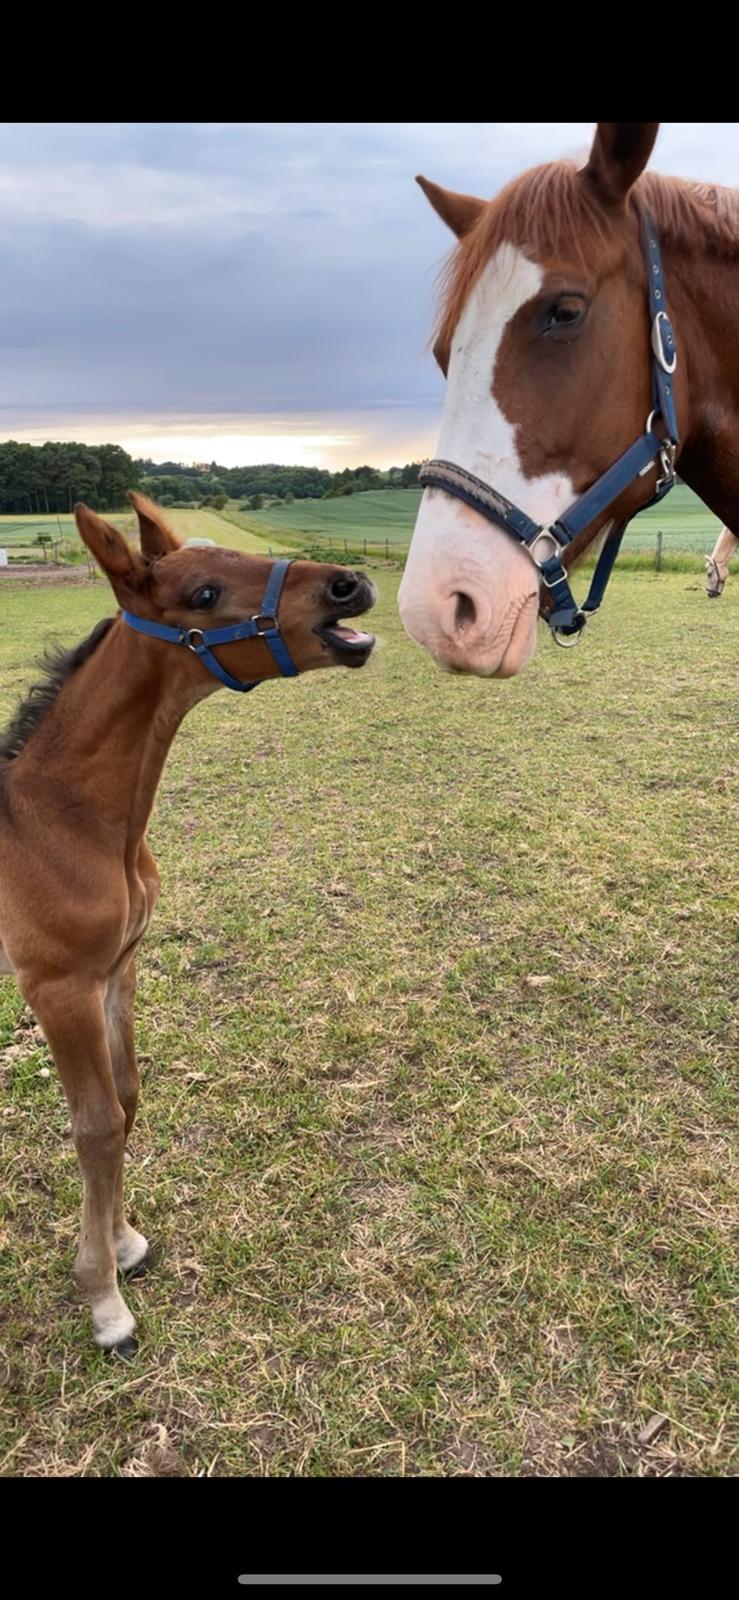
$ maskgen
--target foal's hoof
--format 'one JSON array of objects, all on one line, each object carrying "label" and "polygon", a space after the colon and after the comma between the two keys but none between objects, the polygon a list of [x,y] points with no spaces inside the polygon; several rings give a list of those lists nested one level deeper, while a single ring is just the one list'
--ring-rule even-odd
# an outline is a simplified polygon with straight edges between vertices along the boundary
[{"label": "foal's hoof", "polygon": [[114,1356],[123,1360],[130,1360],[136,1355],[138,1348],[138,1341],[135,1336],[131,1335],[109,1348],[109,1353]]},{"label": "foal's hoof", "polygon": [[129,1269],[122,1269],[122,1276],[127,1280],[132,1280],[144,1277],[158,1264],[159,1256],[159,1249],[151,1244],[142,1260]]}]

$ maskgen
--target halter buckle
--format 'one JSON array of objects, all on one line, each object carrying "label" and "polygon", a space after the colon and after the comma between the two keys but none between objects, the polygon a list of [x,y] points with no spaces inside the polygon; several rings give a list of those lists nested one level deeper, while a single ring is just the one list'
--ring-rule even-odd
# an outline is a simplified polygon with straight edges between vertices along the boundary
[{"label": "halter buckle", "polygon": [[[677,359],[673,330],[669,317],[665,311],[659,310],[653,319],[651,339],[653,352],[658,364],[666,374],[672,375],[676,369]],[[668,356],[666,347],[671,344],[672,348],[672,356]]]}]

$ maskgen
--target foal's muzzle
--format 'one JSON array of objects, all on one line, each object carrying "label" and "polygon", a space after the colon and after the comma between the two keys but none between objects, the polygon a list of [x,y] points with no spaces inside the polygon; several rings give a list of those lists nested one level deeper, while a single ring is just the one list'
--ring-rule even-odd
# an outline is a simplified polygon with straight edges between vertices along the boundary
[{"label": "foal's muzzle", "polygon": [[356,667],[363,665],[374,647],[375,639],[373,634],[344,625],[340,619],[360,616],[373,607],[377,598],[376,587],[363,572],[345,571],[330,580],[326,589],[326,615],[313,631],[344,665]]}]

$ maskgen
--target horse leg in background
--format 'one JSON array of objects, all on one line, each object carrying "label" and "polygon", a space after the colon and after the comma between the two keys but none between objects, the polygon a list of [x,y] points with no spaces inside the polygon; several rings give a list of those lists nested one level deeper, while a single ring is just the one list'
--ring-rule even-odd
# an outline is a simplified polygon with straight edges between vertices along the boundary
[{"label": "horse leg in background", "polygon": [[[116,1093],[125,1117],[124,1142],[128,1139],[136,1114],[139,1092],[139,1074],[134,1041],[133,1004],[136,984],[135,955],[131,954],[109,979],[105,999],[105,1018],[108,1044]],[[113,1214],[113,1232],[118,1269],[127,1274],[138,1275],[150,1264],[148,1240],[126,1222],[123,1195],[125,1161],[122,1153],[117,1176]]]},{"label": "horse leg in background", "polygon": [[739,537],[733,534],[729,528],[725,526],[720,533],[711,556],[705,558],[707,568],[706,591],[709,598],[716,598],[721,595],[728,575],[730,560],[739,549]]},{"label": "horse leg in background", "polygon": [[60,979],[36,981],[20,973],[19,980],[24,997],[36,1015],[54,1059],[69,1104],[73,1137],[84,1182],[82,1221],[74,1274],[91,1304],[94,1338],[98,1345],[128,1356],[136,1347],[132,1335],[136,1324],[118,1289],[113,1221],[125,1140],[125,1115],[116,1090],[107,1035],[104,1002],[100,986],[69,975]]}]

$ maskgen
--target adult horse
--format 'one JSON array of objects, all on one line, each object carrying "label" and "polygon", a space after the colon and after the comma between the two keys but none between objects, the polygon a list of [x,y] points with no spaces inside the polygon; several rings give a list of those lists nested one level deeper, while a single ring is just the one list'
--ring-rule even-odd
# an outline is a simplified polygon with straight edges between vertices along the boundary
[{"label": "adult horse", "polygon": [[707,572],[706,577],[706,591],[709,598],[716,598],[720,596],[727,581],[730,561],[739,549],[739,539],[728,527],[724,527],[719,535],[710,557],[706,557]]},{"label": "adult horse", "polygon": [[[626,522],[671,487],[676,471],[726,525],[739,527],[739,298],[737,292],[739,206],[733,192],[644,172],[660,125],[653,123],[601,123],[584,168],[560,161],[528,171],[488,202],[417,179],[434,207],[459,240],[449,266],[434,351],[448,382],[437,458],[422,468],[423,495],[398,601],[406,629],[447,669],[498,677],[512,676],[525,667],[535,650],[537,614],[546,618],[559,642],[575,643],[590,612],[598,608]],[[597,538],[604,541],[587,601],[575,604],[567,570]]]},{"label": "adult horse", "polygon": [[362,666],[373,648],[373,636],[340,624],[341,616],[359,616],[374,604],[374,588],[364,574],[308,561],[274,561],[225,548],[183,548],[152,503],[134,494],[142,551],[133,550],[116,529],[83,505],[75,510],[80,535],[107,576],[122,610],[99,625],[78,648],[51,661],[44,682],[31,691],[0,743],[0,973],[14,974],[46,1037],[69,1103],[73,1135],[84,1180],[82,1223],[75,1272],[91,1304],[95,1342],[127,1355],[134,1347],[134,1320],[117,1287],[116,1272],[140,1271],[147,1259],[148,1241],[126,1221],[123,1198],[124,1149],[136,1112],[139,1084],[133,1033],[135,953],[153,911],[159,876],[145,837],[147,824],[170,745],[186,712],[223,685],[244,693],[266,679],[334,665]]}]

